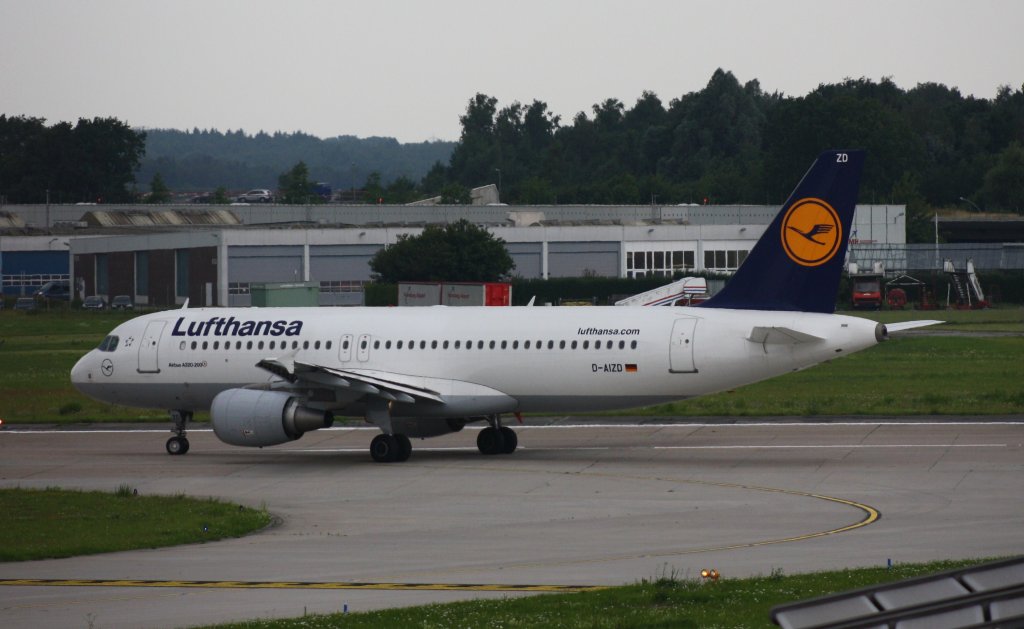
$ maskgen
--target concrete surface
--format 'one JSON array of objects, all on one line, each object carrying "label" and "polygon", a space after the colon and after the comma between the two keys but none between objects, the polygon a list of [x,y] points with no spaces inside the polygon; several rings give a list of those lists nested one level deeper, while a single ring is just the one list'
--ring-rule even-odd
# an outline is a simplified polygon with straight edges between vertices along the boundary
[{"label": "concrete surface", "polygon": [[[345,428],[311,433],[286,446],[251,451],[221,444],[209,431],[190,431],[191,452],[179,458],[164,454],[165,430],[53,431],[7,428],[0,432],[0,486],[57,486],[112,491],[125,482],[144,493],[208,495],[268,509],[281,520],[278,526],[245,538],[208,544],[65,559],[0,564],[0,579],[140,579],[475,584],[592,585],[629,583],[666,574],[688,577],[714,566],[725,578],[764,574],[929,560],[1024,553],[1024,419],[1005,420],[717,423],[707,424],[576,425],[572,419],[518,428],[521,448],[511,456],[482,456],[475,449],[476,430],[414,443],[413,457],[405,464],[374,464],[366,451],[374,430]],[[499,591],[429,591],[376,588],[354,590],[0,586],[0,625],[8,627],[175,627],[259,617],[299,616],[306,612],[354,611],[469,598],[523,595]]]}]

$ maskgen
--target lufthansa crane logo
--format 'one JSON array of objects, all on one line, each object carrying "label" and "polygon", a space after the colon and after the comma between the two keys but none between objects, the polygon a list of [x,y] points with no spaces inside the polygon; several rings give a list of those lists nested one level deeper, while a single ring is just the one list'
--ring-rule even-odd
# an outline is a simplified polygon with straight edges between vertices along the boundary
[{"label": "lufthansa crane logo", "polygon": [[843,237],[842,226],[837,213],[827,202],[816,198],[804,198],[795,203],[786,211],[781,224],[781,238],[784,250],[790,259],[802,266],[814,267],[824,264],[833,258],[839,249]]}]

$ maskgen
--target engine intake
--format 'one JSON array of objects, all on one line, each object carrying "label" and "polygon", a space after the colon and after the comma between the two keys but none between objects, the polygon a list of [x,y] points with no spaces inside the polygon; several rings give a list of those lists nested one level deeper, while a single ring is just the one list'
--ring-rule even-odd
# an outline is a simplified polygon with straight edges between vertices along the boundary
[{"label": "engine intake", "polygon": [[213,400],[210,413],[214,432],[221,441],[232,445],[258,447],[276,445],[297,439],[307,432],[331,426],[334,420],[333,413],[302,406],[297,398],[283,392],[246,389],[229,389],[218,394]]}]

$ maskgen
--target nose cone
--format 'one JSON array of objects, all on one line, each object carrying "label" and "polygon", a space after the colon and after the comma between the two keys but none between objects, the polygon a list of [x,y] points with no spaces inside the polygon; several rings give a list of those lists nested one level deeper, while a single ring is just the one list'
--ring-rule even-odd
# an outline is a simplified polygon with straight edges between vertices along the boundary
[{"label": "nose cone", "polygon": [[92,367],[93,361],[93,352],[90,352],[79,359],[72,369],[70,376],[73,386],[82,393],[88,395],[89,393],[88,389],[93,380],[93,371]]}]

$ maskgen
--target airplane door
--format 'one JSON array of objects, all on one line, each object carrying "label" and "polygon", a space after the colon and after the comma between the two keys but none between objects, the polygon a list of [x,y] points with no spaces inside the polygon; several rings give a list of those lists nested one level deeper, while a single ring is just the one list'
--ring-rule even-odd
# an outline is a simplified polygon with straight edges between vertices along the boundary
[{"label": "airplane door", "polygon": [[697,369],[694,360],[694,335],[697,318],[685,318],[674,321],[670,343],[670,373],[697,373]]},{"label": "airplane door", "polygon": [[152,321],[146,326],[138,352],[138,372],[143,373],[159,373],[158,350],[160,337],[166,325],[166,321]]},{"label": "airplane door", "polygon": [[363,334],[358,337],[357,357],[360,362],[365,362],[368,360],[370,349],[370,335],[366,334]]},{"label": "airplane door", "polygon": [[347,362],[351,360],[352,356],[352,342],[353,338],[352,334],[342,335],[339,349],[339,358],[341,362]]}]

